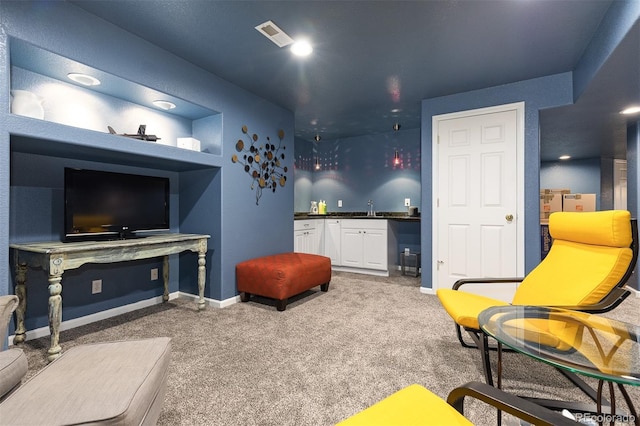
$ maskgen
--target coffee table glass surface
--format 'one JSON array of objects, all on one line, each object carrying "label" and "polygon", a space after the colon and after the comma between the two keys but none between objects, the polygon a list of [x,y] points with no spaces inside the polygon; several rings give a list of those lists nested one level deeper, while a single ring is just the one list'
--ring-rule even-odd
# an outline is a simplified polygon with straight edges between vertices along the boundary
[{"label": "coffee table glass surface", "polygon": [[491,307],[480,314],[479,321],[482,331],[504,345],[550,365],[601,380],[636,386],[640,386],[640,326],[606,318],[600,315],[555,308],[532,306],[510,306]]}]

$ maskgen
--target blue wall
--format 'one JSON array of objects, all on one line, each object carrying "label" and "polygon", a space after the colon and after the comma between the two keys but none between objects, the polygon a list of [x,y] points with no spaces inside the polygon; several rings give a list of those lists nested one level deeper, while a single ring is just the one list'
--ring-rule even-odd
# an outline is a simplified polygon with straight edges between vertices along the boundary
[{"label": "blue wall", "polygon": [[[432,259],[432,248],[429,243],[432,237],[432,217],[430,209],[433,191],[431,177],[432,152],[431,148],[432,128],[432,117],[436,115],[522,101],[525,102],[525,195],[524,199],[525,223],[525,274],[540,262],[539,211],[540,166],[539,159],[539,110],[572,103],[581,95],[592,79],[627,33],[640,17],[640,1],[619,1],[613,2],[597,31],[573,72],[566,73],[475,91],[437,98],[424,100],[422,104],[422,212],[422,287],[432,288],[431,278],[432,266],[427,259]],[[629,200],[637,196],[638,182],[629,180],[628,195]],[[635,158],[628,163],[630,173],[635,166]],[[630,210],[635,214],[634,207],[630,204]]]},{"label": "blue wall", "polygon": [[570,72],[556,75],[460,94],[426,100],[422,104],[422,153],[423,169],[422,192],[422,272],[422,287],[432,288],[432,262],[426,260],[432,258],[432,225],[433,218],[430,210],[433,194],[431,177],[432,163],[432,117],[436,115],[525,101],[524,131],[525,135],[524,148],[524,208],[525,250],[524,259],[525,271],[531,270],[540,260],[539,221],[539,109],[569,104],[572,100],[572,82]]},{"label": "blue wall", "polygon": [[[409,129],[392,132],[318,142],[296,141],[296,192],[295,209],[299,212],[309,212],[310,200],[326,200],[328,212],[364,212],[368,210],[367,201],[373,200],[374,210],[380,212],[407,212],[403,199],[410,198],[412,206],[420,206],[420,183],[421,177],[420,166],[420,129]],[[394,164],[394,156],[397,149],[401,164]],[[319,170],[315,170],[316,158],[320,166]],[[337,200],[342,200],[342,208],[338,207]]]},{"label": "blue wall", "polygon": [[[172,188],[172,231],[210,234],[205,297],[215,301],[223,301],[236,295],[235,264],[249,258],[292,250],[294,126],[293,113],[272,104],[65,2],[0,2],[0,169],[0,294],[14,293],[8,246],[10,241],[60,238],[57,219],[61,206],[61,168],[76,164],[111,170],[123,170],[170,176]],[[214,121],[193,121],[194,133],[202,126],[218,129],[206,154],[176,149],[169,155],[166,147],[125,142],[118,146],[111,136],[59,124],[54,127],[39,120],[31,120],[9,114],[11,78],[9,59],[11,40],[19,39],[104,72],[220,113]],[[107,265],[88,265],[63,276],[63,319],[67,320],[149,298],[162,293],[160,282],[149,282],[149,269],[159,264],[157,260]],[[263,141],[268,137],[277,142],[278,129],[284,129],[285,158],[280,161],[288,169],[286,185],[273,192],[265,190],[258,205],[251,179],[240,165],[232,162],[237,140],[245,136],[241,129],[244,124]],[[29,329],[47,325],[46,277],[36,271],[29,272],[27,325]],[[171,290],[195,293],[195,254],[171,257]],[[91,279],[105,279],[103,294],[87,294]],[[15,71],[16,85],[33,81],[30,75]],[[48,153],[28,152],[20,146],[23,141],[31,147],[43,147]],[[29,181],[29,173],[39,174],[36,181]],[[128,127],[116,130],[130,131]]]},{"label": "blue wall", "polygon": [[572,160],[547,162],[541,163],[540,170],[540,187],[544,189],[570,189],[572,193],[596,193],[596,210],[601,210],[601,163],[600,159],[585,159],[583,160]]}]

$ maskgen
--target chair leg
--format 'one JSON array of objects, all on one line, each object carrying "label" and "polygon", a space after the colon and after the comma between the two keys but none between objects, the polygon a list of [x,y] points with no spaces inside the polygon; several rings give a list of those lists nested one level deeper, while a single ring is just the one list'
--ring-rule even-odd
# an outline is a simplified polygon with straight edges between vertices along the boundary
[{"label": "chair leg", "polygon": [[457,324],[455,324],[456,332],[458,339],[462,346],[466,348],[478,348],[478,346],[476,345],[471,345],[465,342],[462,336],[462,331],[461,327]]}]

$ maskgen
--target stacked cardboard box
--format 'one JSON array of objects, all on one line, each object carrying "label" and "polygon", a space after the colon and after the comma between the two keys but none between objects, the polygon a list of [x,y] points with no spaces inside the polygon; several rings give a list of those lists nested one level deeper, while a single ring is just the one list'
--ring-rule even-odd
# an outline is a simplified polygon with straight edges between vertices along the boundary
[{"label": "stacked cardboard box", "polygon": [[596,207],[596,194],[563,194],[563,211],[578,212],[591,212],[595,211]]},{"label": "stacked cardboard box", "polygon": [[571,193],[569,189],[542,189],[540,192],[540,219],[541,223],[548,223],[550,214],[557,211],[563,211],[563,195]]}]

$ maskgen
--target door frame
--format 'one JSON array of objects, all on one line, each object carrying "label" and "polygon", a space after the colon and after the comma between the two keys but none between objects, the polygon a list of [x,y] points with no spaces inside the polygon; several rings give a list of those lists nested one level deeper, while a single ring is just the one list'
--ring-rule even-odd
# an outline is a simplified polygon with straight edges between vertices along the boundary
[{"label": "door frame", "polygon": [[513,103],[432,116],[432,235],[432,288],[434,292],[439,288],[437,262],[438,258],[439,236],[438,196],[439,178],[439,156],[438,137],[440,121],[514,110],[516,111],[516,186],[517,190],[516,199],[516,264],[517,276],[524,276],[524,194],[525,190],[524,183],[524,148],[525,134],[524,129],[525,101]]}]

